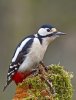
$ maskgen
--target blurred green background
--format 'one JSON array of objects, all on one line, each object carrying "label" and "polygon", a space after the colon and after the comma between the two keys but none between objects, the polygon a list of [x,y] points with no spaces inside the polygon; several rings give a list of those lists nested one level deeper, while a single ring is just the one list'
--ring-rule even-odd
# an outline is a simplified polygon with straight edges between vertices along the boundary
[{"label": "blurred green background", "polygon": [[[40,26],[47,23],[51,24],[57,28],[58,30],[69,34],[65,35],[67,36],[63,36],[55,40],[49,47],[47,51],[45,56],[44,61],[46,65],[53,64],[57,64],[60,62],[61,65],[65,66],[65,69],[74,73],[74,77],[72,81],[72,83],[75,90],[76,86],[76,0],[0,0],[0,100],[12,100],[13,96],[14,95],[16,86],[12,83],[3,94],[2,90],[4,85],[6,81],[6,77],[9,64],[11,60],[12,55],[15,49],[15,48],[21,39],[30,34],[35,33],[36,33]],[[76,100],[76,93],[74,89],[74,93],[73,100]]]}]

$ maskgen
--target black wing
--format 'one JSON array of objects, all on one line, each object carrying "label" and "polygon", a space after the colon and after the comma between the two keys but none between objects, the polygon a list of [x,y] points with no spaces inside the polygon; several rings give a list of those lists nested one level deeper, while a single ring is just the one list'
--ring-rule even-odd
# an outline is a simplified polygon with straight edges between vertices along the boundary
[{"label": "black wing", "polygon": [[[3,90],[4,91],[9,84],[10,84],[12,80],[12,76],[18,71],[19,67],[23,62],[25,58],[27,53],[29,52],[29,48],[31,47],[33,42],[33,38],[30,38],[28,42],[24,45],[22,49],[17,56],[16,60],[13,62],[11,62],[8,72],[6,85],[5,86]],[[21,44],[21,42],[18,47],[16,48],[20,47],[18,48],[20,48]],[[17,50],[17,48],[15,52],[14,54],[15,56],[15,54]],[[13,57],[14,57],[14,56],[13,55]]]}]

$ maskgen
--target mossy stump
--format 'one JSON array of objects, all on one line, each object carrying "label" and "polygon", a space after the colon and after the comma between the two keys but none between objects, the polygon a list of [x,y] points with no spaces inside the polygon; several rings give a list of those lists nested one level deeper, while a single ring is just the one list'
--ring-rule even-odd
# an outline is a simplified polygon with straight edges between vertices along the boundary
[{"label": "mossy stump", "polygon": [[49,87],[46,83],[45,81],[40,78],[40,74],[39,74],[36,76],[30,76],[27,78],[21,83],[17,86],[15,95],[13,99],[14,100],[72,100],[72,94],[73,90],[71,82],[72,77],[73,77],[72,73],[69,72],[64,70],[63,66],[57,65],[52,65],[48,66],[47,78],[52,80],[53,87],[55,88],[56,94],[54,97],[53,94],[50,92],[49,94]]}]

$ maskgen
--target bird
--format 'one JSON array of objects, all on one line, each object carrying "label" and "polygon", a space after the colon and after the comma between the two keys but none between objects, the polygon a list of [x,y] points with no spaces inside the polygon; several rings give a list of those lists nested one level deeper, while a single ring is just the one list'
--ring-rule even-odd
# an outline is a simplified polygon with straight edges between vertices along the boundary
[{"label": "bird", "polygon": [[56,29],[56,28],[49,24],[44,24],[46,25],[42,25],[39,29],[38,32],[32,35],[30,35],[26,37],[20,42],[16,48],[11,61],[9,67],[7,75],[7,78],[6,83],[3,90],[3,92],[12,81],[13,81],[18,85],[20,83],[27,77],[36,71],[36,69],[40,63],[41,64],[43,65],[43,62],[42,62],[46,51],[50,43],[58,37],[62,35],[65,35],[66,33],[61,32]]}]

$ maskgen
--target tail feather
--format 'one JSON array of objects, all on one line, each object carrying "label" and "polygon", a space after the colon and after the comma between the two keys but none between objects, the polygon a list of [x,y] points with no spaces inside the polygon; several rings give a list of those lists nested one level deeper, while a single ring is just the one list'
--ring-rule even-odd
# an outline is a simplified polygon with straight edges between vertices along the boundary
[{"label": "tail feather", "polygon": [[5,91],[7,87],[12,81],[10,79],[10,81],[6,83],[3,89],[3,93]]}]

